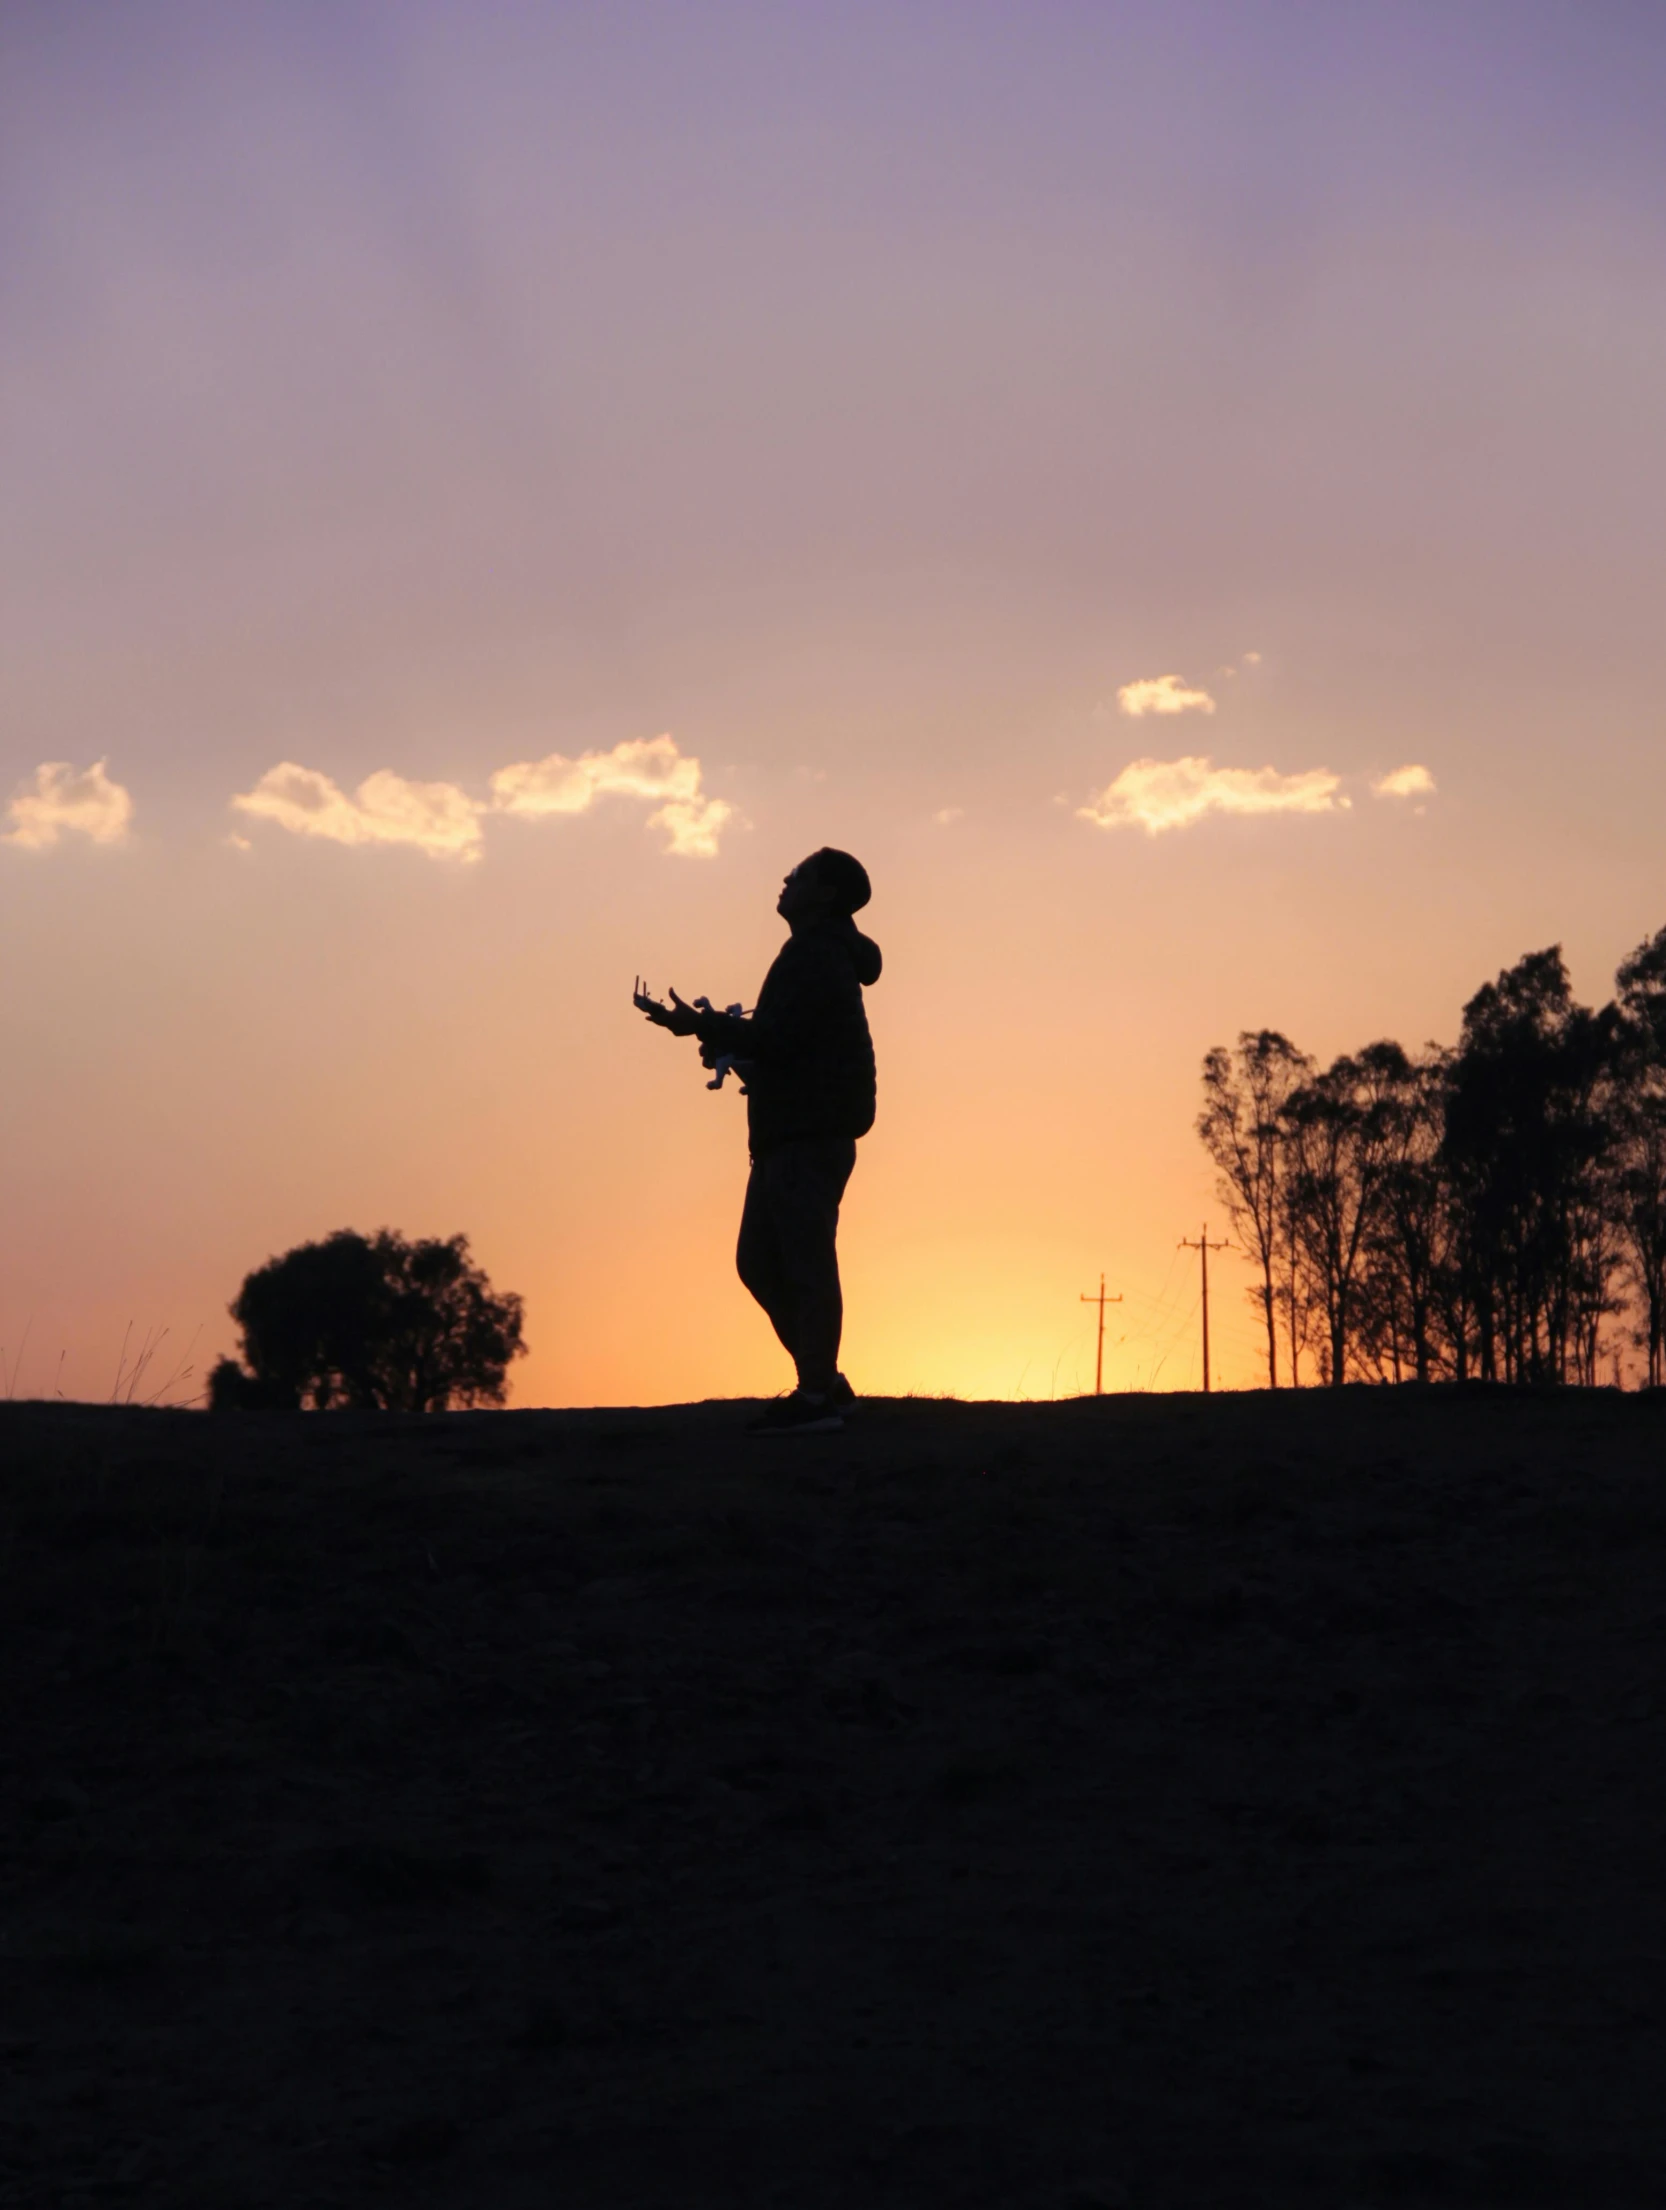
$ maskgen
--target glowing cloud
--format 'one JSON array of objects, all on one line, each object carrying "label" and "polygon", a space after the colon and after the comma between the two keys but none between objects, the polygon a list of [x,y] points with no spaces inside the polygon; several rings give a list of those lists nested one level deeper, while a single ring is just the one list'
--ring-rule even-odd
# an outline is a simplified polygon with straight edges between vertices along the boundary
[{"label": "glowing cloud", "polygon": [[291,833],[350,845],[403,843],[435,856],[472,861],[480,855],[479,805],[456,786],[445,783],[414,783],[385,769],[370,775],[350,797],[325,774],[285,761],[264,774],[251,792],[234,797],[231,804],[242,812],[273,821]]},{"label": "glowing cloud", "polygon": [[43,762],[17,788],[6,811],[10,825],[4,840],[37,850],[54,846],[64,832],[74,832],[102,844],[120,843],[125,837],[133,810],[130,792],[107,776],[105,760],[100,760],[80,773],[69,762]]},{"label": "glowing cloud", "polygon": [[531,818],[584,813],[602,796],[618,795],[660,802],[647,825],[666,831],[668,852],[682,856],[711,857],[717,854],[719,833],[734,811],[725,801],[702,796],[700,759],[683,755],[669,734],[624,742],[605,753],[591,752],[572,760],[558,753],[498,770],[490,779],[494,806],[500,811]]},{"label": "glowing cloud", "polygon": [[1388,773],[1372,783],[1371,788],[1376,797],[1402,798],[1432,794],[1436,789],[1435,780],[1427,767],[1420,764],[1407,764]]},{"label": "glowing cloud", "polygon": [[1187,688],[1179,674],[1166,674],[1155,678],[1138,680],[1120,687],[1117,693],[1118,707],[1123,714],[1137,719],[1150,715],[1170,716],[1192,711],[1214,714],[1216,707],[1214,699],[1204,690]]},{"label": "glowing cloud", "polygon": [[231,800],[237,810],[273,821],[291,833],[349,845],[406,844],[437,857],[472,861],[480,857],[483,817],[493,811],[533,818],[583,814],[601,797],[614,794],[657,803],[647,825],[664,831],[668,853],[708,858],[717,854],[719,833],[734,811],[726,802],[701,795],[701,761],[681,754],[672,737],[623,742],[606,753],[588,753],[575,760],[559,754],[506,767],[491,775],[491,803],[479,802],[449,783],[415,783],[386,770],[370,775],[351,796],[321,772],[285,761],[264,774],[253,790]]},{"label": "glowing cloud", "polygon": [[105,759],[80,772],[67,762],[44,762],[18,786],[6,812],[11,825],[4,833],[4,840],[33,850],[53,847],[64,832],[73,832],[103,845],[124,841],[133,810],[130,793],[107,776]]},{"label": "glowing cloud", "polygon": [[1191,825],[1209,814],[1329,813],[1347,807],[1348,800],[1338,796],[1340,777],[1323,768],[1286,776],[1272,769],[1215,768],[1208,758],[1190,756],[1167,762],[1147,758],[1130,763],[1107,788],[1078,810],[1079,816],[1107,829],[1135,825],[1151,835]]}]

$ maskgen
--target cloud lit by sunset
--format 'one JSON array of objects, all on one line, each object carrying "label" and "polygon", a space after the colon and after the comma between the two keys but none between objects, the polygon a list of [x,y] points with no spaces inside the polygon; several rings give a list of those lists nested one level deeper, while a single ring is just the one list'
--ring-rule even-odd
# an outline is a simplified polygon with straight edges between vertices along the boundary
[{"label": "cloud lit by sunset", "polygon": [[1105,789],[1078,810],[1079,816],[1103,828],[1137,826],[1151,835],[1192,825],[1213,813],[1244,815],[1331,813],[1347,806],[1347,799],[1339,797],[1340,777],[1322,768],[1286,775],[1272,769],[1216,768],[1208,758],[1189,756],[1166,762],[1147,758],[1130,763]]},{"label": "cloud lit by sunset", "polygon": [[1435,780],[1430,770],[1424,765],[1412,763],[1398,768],[1373,781],[1371,786],[1373,794],[1379,797],[1408,797],[1432,794],[1436,788]]},{"label": "cloud lit by sunset", "polygon": [[267,771],[249,792],[233,797],[232,806],[246,815],[269,820],[296,835],[349,845],[408,845],[436,857],[476,861],[482,852],[482,817],[493,811],[536,820],[587,813],[600,797],[618,795],[657,803],[645,825],[665,832],[665,850],[683,856],[716,857],[720,832],[734,810],[724,802],[702,795],[700,761],[681,754],[671,736],[622,742],[607,753],[588,753],[575,760],[557,754],[499,769],[490,778],[490,806],[447,782],[415,782],[385,769],[368,776],[350,797],[322,772],[286,761]]},{"label": "cloud lit by sunset", "polygon": [[607,752],[590,752],[572,760],[558,753],[498,770],[491,778],[493,804],[501,811],[534,819],[587,812],[598,799],[613,795],[658,802],[646,825],[666,831],[666,849],[681,856],[716,857],[719,835],[733,810],[727,803],[703,795],[700,759],[682,754],[668,733],[654,739],[623,741]]},{"label": "cloud lit by sunset", "polygon": [[1171,716],[1193,711],[1211,715],[1216,712],[1216,702],[1210,694],[1200,688],[1189,687],[1177,674],[1166,674],[1159,677],[1134,681],[1120,687],[1117,693],[1119,710],[1126,716],[1140,718],[1150,715]]},{"label": "cloud lit by sunset", "polygon": [[126,836],[133,811],[130,793],[108,776],[106,761],[100,760],[82,772],[66,762],[44,762],[18,786],[8,806],[3,840],[25,848],[40,850],[54,847],[64,835],[84,837],[98,844],[120,843]]},{"label": "cloud lit by sunset", "polygon": [[246,815],[269,820],[294,834],[348,845],[405,844],[434,856],[475,860],[480,853],[479,807],[452,784],[416,783],[384,769],[367,777],[350,797],[323,773],[286,761],[264,773],[252,790],[233,798],[232,806]]}]

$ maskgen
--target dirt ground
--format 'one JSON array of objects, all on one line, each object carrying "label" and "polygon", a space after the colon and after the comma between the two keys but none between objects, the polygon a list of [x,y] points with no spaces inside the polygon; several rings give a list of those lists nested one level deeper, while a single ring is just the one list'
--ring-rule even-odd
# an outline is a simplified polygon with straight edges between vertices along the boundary
[{"label": "dirt ground", "polygon": [[405,1420],[0,1407],[0,1988],[0,2204],[308,2205],[1053,2207],[1639,2206],[1666,2203],[1666,1673],[1666,1405],[1639,1398],[1347,1391],[1342,1397],[1131,1398],[1048,1406],[871,1403],[839,1438],[751,1442],[741,1407]]}]

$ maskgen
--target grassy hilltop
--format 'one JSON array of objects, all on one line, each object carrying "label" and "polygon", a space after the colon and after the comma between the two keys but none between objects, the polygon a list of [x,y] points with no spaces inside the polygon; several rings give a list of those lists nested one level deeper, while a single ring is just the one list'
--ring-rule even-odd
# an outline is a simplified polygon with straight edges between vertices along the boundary
[{"label": "grassy hilltop", "polygon": [[404,1419],[0,1407],[0,1626],[9,1709],[1,1765],[1,2204],[314,2205],[902,2206],[1655,2204],[1666,2198],[1666,1705],[1666,1405],[1639,1397],[1345,1391],[1338,1396],[1109,1399],[1052,1406],[873,1403],[842,1437],[757,1444],[735,1408]]}]

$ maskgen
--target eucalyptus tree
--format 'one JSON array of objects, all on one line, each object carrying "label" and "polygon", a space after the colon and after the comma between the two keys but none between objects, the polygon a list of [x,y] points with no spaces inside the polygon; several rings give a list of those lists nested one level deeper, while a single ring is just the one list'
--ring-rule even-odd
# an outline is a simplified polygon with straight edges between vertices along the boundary
[{"label": "eucalyptus tree", "polygon": [[[1243,1031],[1231,1052],[1216,1046],[1206,1055],[1203,1068],[1204,1103],[1196,1129],[1217,1169],[1219,1193],[1227,1207],[1241,1247],[1253,1257],[1261,1273],[1261,1283],[1250,1292],[1265,1321],[1268,1388],[1278,1389],[1276,1274],[1290,1254],[1285,1164],[1286,1140],[1281,1117],[1292,1094],[1314,1075],[1314,1062],[1277,1030]],[[1293,1306],[1291,1313],[1291,1384],[1297,1383],[1297,1338]]]},{"label": "eucalyptus tree", "polygon": [[1300,1273],[1325,1325],[1324,1366],[1327,1382],[1338,1387],[1347,1379],[1350,1349],[1363,1297],[1370,1239],[1377,1220],[1388,1153],[1386,1092],[1396,1045],[1378,1044],[1355,1056],[1343,1056],[1291,1094],[1280,1118],[1288,1153],[1290,1231]]},{"label": "eucalyptus tree", "polygon": [[1448,1300],[1444,1292],[1454,1264],[1451,1205],[1441,1157],[1450,1056],[1434,1044],[1415,1060],[1394,1042],[1381,1042],[1361,1056],[1371,1067],[1379,1113],[1383,1153],[1374,1209],[1369,1226],[1364,1306],[1377,1364],[1398,1380],[1409,1365],[1411,1377],[1426,1384],[1443,1370],[1442,1322]]},{"label": "eucalyptus tree", "polygon": [[1560,1380],[1591,1366],[1602,1315],[1611,1310],[1616,1254],[1607,1184],[1614,1148],[1610,1099],[1618,1019],[1612,1006],[1595,1012],[1574,1002],[1559,946],[1528,955],[1474,995],[1464,1009],[1462,1034],[1451,1064],[1443,1153],[1461,1219],[1458,1223],[1474,1306],[1480,1368],[1484,1379]]},{"label": "eucalyptus tree", "polygon": [[1645,1352],[1648,1385],[1656,1388],[1666,1381],[1666,931],[1664,927],[1623,962],[1616,975],[1618,1020],[1614,1194],[1614,1214],[1641,1320],[1633,1338]]}]

